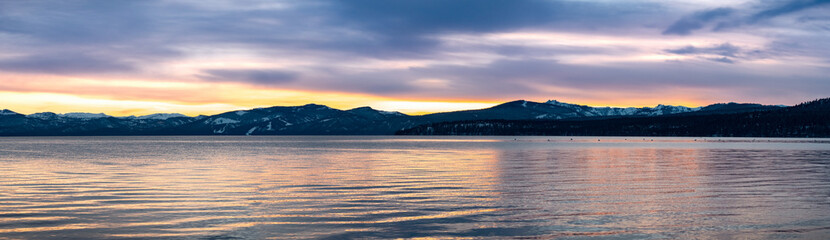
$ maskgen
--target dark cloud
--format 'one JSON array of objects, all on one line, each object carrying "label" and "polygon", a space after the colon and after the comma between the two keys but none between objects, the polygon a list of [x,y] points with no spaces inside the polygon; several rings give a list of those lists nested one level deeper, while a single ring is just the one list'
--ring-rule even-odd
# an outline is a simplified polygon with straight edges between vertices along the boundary
[{"label": "dark cloud", "polygon": [[[637,93],[648,94],[661,93],[677,88],[711,89],[719,91],[757,91],[780,88],[782,83],[782,77],[751,69],[738,70],[728,65],[719,63],[730,63],[731,58],[723,57],[710,59],[713,63],[700,62],[692,63],[679,62],[627,64],[623,66],[608,66],[567,64],[546,60],[503,60],[480,66],[438,65],[412,69],[413,74],[423,78],[447,79],[457,86],[455,94],[465,96],[487,96],[505,98],[528,96],[536,96],[545,92],[526,84],[531,83],[560,87],[601,92]],[[821,89],[830,89],[830,83],[820,83],[825,77],[807,73],[786,77],[790,91],[799,91],[808,92],[814,95]],[[426,96],[451,94],[452,92],[438,92],[430,91],[418,93]],[[789,84],[795,82],[817,82],[809,84]],[[465,89],[459,93],[457,89]]]},{"label": "dark cloud", "polygon": [[183,56],[163,35],[168,33],[161,28],[163,24],[159,21],[157,9],[159,2],[151,0],[145,1],[126,0],[122,1],[89,0],[85,1],[0,1],[0,35],[12,37],[6,39],[17,39],[5,43],[10,48],[2,48],[4,42],[0,41],[0,48],[6,52],[13,52],[23,57],[0,59],[0,66],[4,71],[17,72],[31,72],[61,74],[70,74],[81,73],[86,75],[105,74],[139,74],[143,68],[167,60]]},{"label": "dark cloud", "polygon": [[663,31],[663,35],[688,35],[695,31],[706,27],[711,23],[718,21],[712,29],[714,31],[722,31],[746,25],[752,25],[760,23],[766,20],[793,13],[802,11],[813,8],[826,6],[830,5],[830,0],[790,0],[788,1],[770,1],[772,4],[761,3],[760,9],[753,10],[748,8],[741,9],[727,8],[719,8],[697,12],[683,17],[675,22]]},{"label": "dark cloud", "polygon": [[710,58],[707,60],[724,63],[732,64],[735,62],[731,59],[726,57],[723,57],[719,58]]},{"label": "dark cloud", "polygon": [[752,23],[767,19],[772,18],[791,13],[801,11],[806,9],[820,6],[830,4],[830,0],[793,0],[780,5],[775,6],[764,10],[750,16],[749,19],[750,23]]},{"label": "dark cloud", "polygon": [[361,30],[370,36],[363,42],[371,44],[371,48],[358,46],[358,51],[374,56],[388,57],[390,53],[410,57],[414,55],[429,53],[441,44],[435,37],[442,34],[507,32],[521,30],[558,30],[581,31],[601,29],[613,30],[615,26],[619,26],[636,22],[640,24],[649,15],[660,11],[660,5],[641,3],[604,3],[572,1],[520,0],[456,0],[452,1],[438,0],[365,0],[343,1],[331,1],[331,9],[334,13],[333,24]]},{"label": "dark cloud", "polygon": [[830,5],[830,0],[792,0],[787,2],[776,2],[772,6],[768,6],[757,12],[750,15],[744,19],[738,19],[730,21],[726,21],[719,23],[715,28],[714,26],[713,31],[722,31],[746,25],[758,24],[769,19],[775,18],[780,16],[798,12],[813,8]]},{"label": "dark cloud", "polygon": [[817,22],[826,22],[830,21],[830,16],[820,16],[822,17],[816,16],[801,16],[803,17],[799,17],[797,21],[800,23]]},{"label": "dark cloud", "polygon": [[343,17],[349,21],[377,31],[392,34],[406,35],[430,33],[436,33],[446,31],[471,32],[487,32],[524,27],[543,25],[557,18],[557,7],[555,2],[532,0],[517,0],[511,1],[489,0],[460,0],[454,1],[432,0],[404,0],[396,1],[374,0],[354,0],[352,1],[335,1],[340,4],[339,10]]},{"label": "dark cloud", "polygon": [[[741,63],[753,58],[774,58],[782,56],[809,63],[826,61],[830,53],[826,34],[809,34],[827,28],[824,15],[798,18],[801,24],[788,25],[795,31],[758,32],[773,23],[765,20],[824,6],[829,0],[765,1],[707,9],[683,16],[675,3],[651,1],[465,0],[339,0],[214,2],[210,1],[96,1],[0,1],[0,70],[7,72],[25,72],[66,74],[116,73],[135,74],[157,70],[165,75],[172,64],[193,61],[222,61],[224,54],[233,55],[233,59],[250,57],[261,63],[273,60],[303,67],[284,69],[208,69],[195,76],[205,81],[239,82],[279,88],[357,92],[391,96],[467,97],[471,98],[514,97],[542,92],[526,83],[535,83],[573,88],[630,91],[651,90],[676,86],[692,86],[700,88],[724,88],[754,84],[756,79],[772,89],[780,89],[781,81],[723,63]],[[743,49],[731,44],[687,46],[662,52],[691,56],[703,61],[663,63],[615,62],[596,64],[565,64],[552,59],[579,59],[583,60],[636,57],[646,48],[649,54],[660,49],[614,41],[618,38],[653,39],[665,35],[679,35],[671,40],[678,40],[697,31],[730,29],[736,26],[747,27],[746,33],[771,44],[760,49]],[[613,43],[594,45],[575,43],[529,44],[525,41],[477,41],[476,34],[524,32],[548,32],[565,35],[610,38]],[[445,87],[430,87],[417,85],[422,79],[438,79],[447,83]],[[827,83],[818,82],[802,89],[828,91]],[[453,34],[463,34],[466,39],[458,42],[446,41]],[[362,62],[384,62],[379,66],[356,66]],[[397,60],[403,65],[411,64],[419,67],[399,68]],[[814,76],[827,76],[826,72],[813,72]],[[182,76],[174,75],[159,79],[175,79]],[[736,44],[746,39],[728,39]]]},{"label": "dark cloud", "polygon": [[122,1],[88,0],[84,1],[5,1],[0,10],[0,32],[5,32],[25,35],[46,42],[62,44],[97,44],[118,41],[127,41],[131,39],[144,37],[152,31],[157,23],[152,11],[146,11],[157,1],[138,1],[130,0]]},{"label": "dark cloud", "polygon": [[709,23],[720,18],[734,14],[735,10],[731,8],[717,8],[715,9],[705,10],[686,16],[675,22],[662,32],[663,35],[689,35],[692,31],[702,29]]},{"label": "dark cloud", "polygon": [[661,89],[665,87],[692,86],[711,84],[723,86],[730,83],[718,83],[709,78],[718,74],[705,72],[696,72],[688,67],[669,64],[647,64],[623,67],[564,64],[556,61],[532,59],[522,60],[502,60],[479,66],[439,65],[411,69],[410,74],[423,78],[444,79],[450,81],[457,87],[443,92],[434,90],[418,90],[420,95],[435,96],[454,94],[461,97],[487,96],[501,98],[519,98],[523,96],[539,96],[547,93],[543,90],[538,88],[534,84],[566,88],[582,89],[600,92],[647,92]]},{"label": "dark cloud", "polygon": [[[447,50],[437,38],[443,34],[505,32],[531,29],[544,30],[591,31],[599,29],[618,30],[624,25],[638,25],[664,10],[660,5],[649,3],[632,3],[530,0],[463,0],[453,1],[431,0],[402,0],[398,1],[370,0],[341,1],[337,0],[316,0],[297,2],[280,2],[281,7],[262,7],[269,2],[255,1],[237,2],[231,6],[222,6],[222,3],[206,2],[197,5],[186,2],[168,1],[121,1],[89,0],[85,1],[42,1],[0,2],[0,31],[29,38],[33,41],[15,43],[37,48],[45,46],[55,48],[105,48],[146,49],[145,64],[173,59],[178,56],[163,54],[183,47],[203,45],[256,48],[260,54],[338,57],[345,59],[360,57],[384,59],[435,58]],[[113,59],[132,58],[133,54],[112,54]]]},{"label": "dark cloud", "polygon": [[[294,80],[278,83],[282,86],[294,89],[356,92],[389,97],[481,98],[482,97],[504,99],[537,98],[547,98],[552,93],[534,86],[540,85],[582,90],[599,94],[605,93],[646,94],[660,93],[686,87],[694,89],[717,89],[717,91],[762,92],[766,89],[780,88],[782,78],[751,69],[737,70],[727,65],[735,61],[729,57],[700,57],[708,62],[697,62],[641,63],[621,65],[592,65],[566,64],[555,61],[538,59],[500,60],[480,65],[436,64],[420,67],[356,73],[340,71],[336,68],[324,69],[311,69],[309,74]],[[818,96],[820,91],[830,89],[830,85],[823,82],[823,77],[806,74],[786,78],[789,83],[811,83],[800,85],[789,85],[788,92],[808,92],[813,96]],[[421,85],[420,79],[438,79],[446,82],[446,88]],[[254,84],[267,85],[235,78],[222,81],[250,82]],[[576,95],[589,93],[572,93]]]},{"label": "dark cloud", "polygon": [[55,53],[47,55],[33,55],[21,57],[9,58],[0,60],[0,70],[14,72],[48,73],[55,74],[80,74],[121,72],[134,71],[135,67],[129,63],[115,59],[110,59],[105,57],[73,53]]},{"label": "dark cloud", "polygon": [[[743,58],[745,54],[743,53],[742,49],[729,43],[724,43],[719,45],[715,45],[710,47],[699,47],[691,46],[675,49],[669,49],[663,50],[666,52],[681,55],[687,55],[698,56],[703,59],[716,62],[732,64],[735,63],[734,58]],[[758,50],[748,51],[748,55],[754,55],[756,56],[760,54]],[[712,58],[711,55],[717,55],[722,57]]]},{"label": "dark cloud", "polygon": [[196,76],[201,79],[209,81],[238,82],[261,85],[273,85],[290,82],[298,78],[298,74],[294,72],[284,71],[285,70],[263,69],[211,69],[207,70],[203,70],[201,75]]},{"label": "dark cloud", "polygon": [[666,49],[665,52],[672,53],[682,55],[690,55],[707,54],[718,55],[726,57],[735,57],[741,50],[740,48],[729,43],[724,43],[716,46],[699,48],[699,47],[689,46],[677,49]]}]

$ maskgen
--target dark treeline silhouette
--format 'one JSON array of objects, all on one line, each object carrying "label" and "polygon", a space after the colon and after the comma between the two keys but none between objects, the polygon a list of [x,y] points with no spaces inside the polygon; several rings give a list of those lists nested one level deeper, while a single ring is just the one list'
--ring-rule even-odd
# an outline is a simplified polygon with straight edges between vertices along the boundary
[{"label": "dark treeline silhouette", "polygon": [[726,137],[830,137],[830,97],[803,103],[795,106],[776,110],[699,116],[695,115],[676,115],[649,117],[629,117],[609,119],[583,120],[481,120],[461,121],[426,124],[396,132],[400,135],[547,135],[570,136],[703,136]]}]

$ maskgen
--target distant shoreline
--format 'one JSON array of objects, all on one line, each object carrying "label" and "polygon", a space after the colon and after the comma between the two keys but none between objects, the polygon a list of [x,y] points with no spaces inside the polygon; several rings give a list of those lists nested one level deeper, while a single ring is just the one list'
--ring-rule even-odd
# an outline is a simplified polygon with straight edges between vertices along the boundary
[{"label": "distant shoreline", "polygon": [[158,115],[152,118],[119,118],[107,116],[77,114],[67,115],[44,113],[25,115],[4,109],[0,115],[0,136],[195,136],[218,135],[379,135],[478,135],[501,136],[644,136],[735,137],[830,137],[830,97],[787,107],[732,103],[711,105],[699,108],[691,108],[661,105],[654,108],[600,108],[550,101],[542,103],[519,100],[498,105],[490,108],[412,116],[400,113],[382,111],[364,107],[347,110],[340,110],[321,105],[311,104],[292,107],[272,107],[228,112],[211,116],[190,117],[172,114]]}]

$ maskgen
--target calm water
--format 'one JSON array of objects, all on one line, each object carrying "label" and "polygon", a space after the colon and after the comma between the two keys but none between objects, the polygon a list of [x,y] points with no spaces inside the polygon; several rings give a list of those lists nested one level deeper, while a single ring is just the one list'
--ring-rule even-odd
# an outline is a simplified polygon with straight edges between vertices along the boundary
[{"label": "calm water", "polygon": [[0,138],[0,239],[101,238],[251,239],[318,238],[503,238],[534,239],[563,238],[664,239],[712,238],[727,239],[830,238],[830,141],[787,139],[723,139],[665,138],[599,138],[494,137],[210,137],[78,137]]}]

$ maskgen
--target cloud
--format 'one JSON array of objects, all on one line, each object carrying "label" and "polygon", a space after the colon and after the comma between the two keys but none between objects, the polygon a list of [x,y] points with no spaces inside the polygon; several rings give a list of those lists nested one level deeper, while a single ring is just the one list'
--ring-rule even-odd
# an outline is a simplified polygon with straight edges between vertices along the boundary
[{"label": "cloud", "polygon": [[804,10],[811,8],[820,6],[830,4],[830,0],[794,0],[780,5],[769,8],[754,14],[749,17],[749,22],[753,23],[767,19],[776,17],[787,14]]},{"label": "cloud", "polygon": [[[681,55],[686,55],[697,56],[703,59],[723,63],[727,63],[731,64],[735,63],[734,58],[742,58],[743,53],[741,48],[728,43],[724,43],[719,45],[715,45],[710,47],[702,47],[688,46],[676,49],[669,49],[663,50],[666,52]],[[759,54],[757,50],[750,52],[750,53],[755,55]],[[713,55],[721,57],[710,57]]]},{"label": "cloud", "polygon": [[298,78],[299,74],[298,73],[281,70],[269,69],[210,69],[208,70],[203,70],[201,75],[196,76],[201,79],[209,81],[237,82],[260,85],[275,85],[290,82]]},{"label": "cloud", "polygon": [[77,74],[100,73],[125,72],[136,70],[134,66],[126,62],[99,56],[74,53],[55,53],[47,55],[33,55],[3,59],[0,59],[0,70],[12,72],[46,73],[59,74]]},{"label": "cloud", "polygon": [[707,60],[724,63],[732,64],[735,62],[731,59],[726,57],[723,57],[719,58],[710,58]]},{"label": "cloud", "polygon": [[357,30],[364,34],[366,47],[362,45],[350,46],[338,45],[370,56],[389,57],[399,56],[410,57],[422,57],[441,47],[442,42],[436,37],[447,34],[476,34],[525,30],[534,30],[592,31],[597,29],[618,30],[618,26],[641,24],[650,15],[662,11],[661,6],[652,3],[636,2],[619,3],[611,2],[525,0],[456,0],[452,1],[438,0],[365,0],[343,1],[336,0],[329,3],[334,16],[330,19],[333,25],[346,27]]},{"label": "cloud", "polygon": [[166,41],[171,37],[159,37],[164,33],[156,8],[159,1],[118,1],[90,0],[88,1],[42,1],[0,2],[0,42],[0,51],[11,57],[0,60],[0,68],[9,72],[20,72],[93,75],[102,74],[139,74],[145,69],[159,68],[152,65],[183,56],[176,46]]},{"label": "cloud", "polygon": [[735,57],[741,50],[740,48],[729,43],[724,43],[713,47],[703,48],[689,46],[677,49],[667,49],[664,51],[671,53],[683,55],[710,54],[718,55],[728,57]]},{"label": "cloud", "polygon": [[743,8],[739,9],[725,7],[700,11],[683,17],[675,22],[663,31],[663,35],[690,35],[693,31],[703,29],[712,22],[719,21],[712,29],[714,31],[722,31],[746,25],[753,25],[758,24],[766,20],[797,12],[803,11],[808,9],[830,5],[830,0],[791,0],[787,1],[768,1],[774,4],[764,4],[768,2],[762,1],[760,9]]},{"label": "cloud", "polygon": [[727,57],[734,57],[741,52],[741,48],[740,48],[729,43],[722,43],[724,44],[717,45],[710,47],[703,47],[687,46],[682,48],[674,49],[666,49],[665,52],[677,54],[682,55],[699,55],[703,54],[716,55]]},{"label": "cloud", "polygon": [[[606,2],[527,0],[463,0],[453,1],[431,0],[402,0],[398,1],[368,0],[343,1],[329,0],[275,2],[247,1],[243,4],[225,4],[221,2],[155,1],[106,1],[92,0],[67,2],[49,1],[0,2],[0,34],[6,33],[24,39],[13,44],[28,47],[18,51],[41,51],[40,48],[101,48],[144,49],[146,61],[140,61],[144,68],[158,68],[151,65],[182,57],[169,55],[164,52],[186,51],[201,46],[216,48],[255,49],[257,54],[274,56],[287,54],[313,58],[429,59],[439,57],[448,50],[439,36],[444,34],[506,32],[530,29],[576,31],[593,31],[598,29],[625,32],[620,26],[639,26],[643,20],[653,21],[651,15],[665,11],[661,5],[647,2]],[[134,58],[134,53],[110,54],[113,59]]]},{"label": "cloud", "polygon": [[[205,82],[237,82],[277,89],[362,93],[394,97],[477,98],[511,98],[544,93],[532,84],[545,84],[574,89],[602,89],[642,93],[641,88],[656,89],[683,86],[721,88],[754,83],[746,79],[774,79],[757,76],[756,72],[804,74],[805,78],[825,76],[830,54],[826,22],[818,11],[828,0],[773,1],[759,0],[743,3],[702,1],[700,11],[687,11],[688,4],[668,1],[512,0],[351,0],[265,1],[247,0],[240,2],[176,0],[118,1],[0,1],[0,71],[11,72],[81,75],[121,73],[127,79],[146,79],[187,82],[195,76]],[[661,57],[678,58],[683,55],[702,61],[662,62]],[[791,22],[769,20],[798,12],[810,18],[794,16]],[[422,79],[442,79],[441,87],[426,87]],[[808,90],[828,90],[826,83],[813,84]],[[734,32],[717,32],[731,26],[744,26]],[[694,33],[711,29],[716,32],[699,36]],[[780,89],[784,84],[769,83],[770,89]],[[753,60],[765,58],[762,68]],[[738,62],[740,67],[721,64]],[[727,40],[732,43],[708,45]]]},{"label": "cloud", "polygon": [[720,18],[732,15],[736,11],[731,8],[716,8],[697,12],[688,16],[686,16],[675,22],[662,32],[663,35],[689,35],[692,31],[702,29],[709,23]]},{"label": "cloud", "polygon": [[[417,78],[443,79],[456,88],[446,90],[430,89],[422,90],[416,89],[413,95],[428,96],[459,96],[464,97],[487,96],[504,99],[519,98],[536,98],[556,94],[565,94],[569,96],[591,96],[600,97],[599,93],[616,93],[632,96],[641,95],[670,97],[674,88],[697,89],[703,92],[731,92],[737,95],[746,94],[740,91],[763,91],[788,87],[788,91],[809,93],[817,97],[819,89],[830,90],[830,83],[821,82],[824,76],[807,72],[792,75],[780,69],[735,68],[729,65],[735,61],[728,57],[702,57],[705,62],[652,62],[632,63],[621,65],[591,65],[569,64],[540,59],[502,60],[479,66],[464,66],[445,64],[411,69],[409,74]],[[549,90],[534,86],[551,86],[555,90]],[[800,82],[796,86],[792,82]]]},{"label": "cloud", "polygon": [[370,29],[387,33],[394,33],[407,35],[448,31],[475,32],[487,32],[522,27],[543,25],[557,18],[556,4],[551,2],[534,0],[517,0],[511,1],[489,0],[462,0],[454,1],[432,0],[405,0],[395,1],[373,0],[355,0],[353,1],[335,1],[340,4],[338,11],[342,17]]},{"label": "cloud", "polygon": [[777,4],[772,6],[768,6],[757,12],[752,14],[745,18],[722,22],[713,28],[713,31],[722,31],[746,25],[753,25],[761,23],[765,21],[785,15],[803,11],[813,8],[824,6],[830,4],[830,0],[792,0],[781,4]]},{"label": "cloud", "polygon": [[93,0],[89,1],[34,1],[6,2],[0,6],[0,32],[6,32],[24,35],[55,44],[98,44],[116,41],[125,41],[135,38],[144,36],[154,30],[156,22],[152,11],[144,11],[151,8],[156,1],[118,1]]}]

